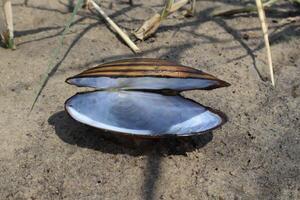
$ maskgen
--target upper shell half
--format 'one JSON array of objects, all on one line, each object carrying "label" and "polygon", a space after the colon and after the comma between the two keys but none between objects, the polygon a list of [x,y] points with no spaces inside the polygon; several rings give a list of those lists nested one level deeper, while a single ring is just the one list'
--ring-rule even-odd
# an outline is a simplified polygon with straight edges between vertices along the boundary
[{"label": "upper shell half", "polygon": [[167,89],[179,91],[198,89],[211,89],[229,86],[227,82],[221,80],[211,75],[195,69],[164,60],[141,58],[143,59],[130,59],[111,62],[103,64],[85,71],[77,75],[66,79],[67,83],[82,87],[91,87],[99,89],[105,89],[114,88],[125,89],[158,90]]}]

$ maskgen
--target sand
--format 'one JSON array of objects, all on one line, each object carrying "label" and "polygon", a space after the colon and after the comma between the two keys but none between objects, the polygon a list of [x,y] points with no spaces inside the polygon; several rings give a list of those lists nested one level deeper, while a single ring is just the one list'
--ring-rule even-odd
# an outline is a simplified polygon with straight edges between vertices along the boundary
[{"label": "sand", "polygon": [[[81,11],[64,42],[64,46],[57,59],[57,69],[48,82],[32,113],[28,113],[41,79],[46,70],[54,48],[58,46],[58,37],[65,23],[71,16],[66,1],[30,0],[28,7],[21,5],[22,1],[14,1],[14,19],[17,50],[11,51],[0,47],[0,103],[0,199],[184,199],[300,199],[300,193],[300,55],[300,22],[286,24],[283,20],[287,15],[294,16],[293,8],[288,2],[279,7],[282,11],[275,13],[269,13],[270,38],[274,64],[276,87],[272,87],[270,81],[262,81],[255,68],[259,69],[263,78],[268,77],[268,71],[265,50],[258,20],[255,14],[243,15],[232,18],[209,18],[213,11],[240,7],[241,4],[230,1],[198,1],[196,17],[184,18],[179,11],[165,20],[155,36],[145,41],[136,43],[144,52],[137,56],[168,59],[208,72],[230,83],[231,87],[208,91],[186,91],[184,95],[202,104],[216,108],[227,114],[229,120],[224,126],[212,132],[192,138],[156,141],[143,141],[141,145],[129,140],[118,140],[109,133],[80,124],[69,117],[64,110],[64,101],[77,92],[85,90],[65,84],[65,79],[99,63],[111,60],[136,56],[107,27],[103,22],[87,11]],[[115,1],[111,10],[108,1],[102,1],[106,12],[123,28],[129,31],[139,27],[145,19],[151,16],[162,7],[162,0],[135,1],[135,6],[131,7],[124,1]]]}]

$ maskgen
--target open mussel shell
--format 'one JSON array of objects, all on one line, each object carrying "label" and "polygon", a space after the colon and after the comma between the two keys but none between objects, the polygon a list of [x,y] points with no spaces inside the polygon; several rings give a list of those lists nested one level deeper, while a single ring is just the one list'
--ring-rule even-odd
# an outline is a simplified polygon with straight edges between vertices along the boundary
[{"label": "open mussel shell", "polygon": [[195,69],[164,60],[152,59],[142,59],[136,58],[134,59],[121,60],[103,64],[85,71],[66,80],[68,83],[81,87],[89,87],[96,88],[96,91],[81,93],[75,95],[66,101],[65,108],[72,118],[80,122],[94,127],[130,135],[145,137],[188,136],[203,133],[218,127],[226,121],[225,115],[220,112],[207,107],[179,95],[179,91],[199,89],[211,89],[228,86],[229,84],[211,75]]},{"label": "open mussel shell", "polygon": [[173,135],[174,136],[189,136],[202,133],[213,129],[224,123],[226,119],[224,114],[201,105],[191,100],[186,99],[179,95],[171,96],[153,92],[131,91],[94,91],[92,92],[79,93],[66,101],[65,108],[72,118],[80,122],[94,127],[127,134],[145,137],[161,137]]},{"label": "open mussel shell", "polygon": [[164,90],[164,89],[180,91],[198,89],[213,89],[215,88],[229,86],[227,82],[221,80],[211,75],[195,69],[164,60],[154,59],[148,59],[144,58],[140,59],[133,59],[121,60],[103,64],[85,71],[77,75],[66,79],[67,83],[82,87],[90,87],[100,89],[109,89],[114,88],[140,90]]}]

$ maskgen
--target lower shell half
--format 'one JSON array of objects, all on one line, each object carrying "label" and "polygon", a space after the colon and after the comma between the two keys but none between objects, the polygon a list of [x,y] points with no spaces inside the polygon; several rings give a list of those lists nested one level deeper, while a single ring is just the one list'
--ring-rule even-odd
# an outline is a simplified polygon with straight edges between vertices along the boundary
[{"label": "lower shell half", "polygon": [[201,105],[196,102],[185,98],[179,95],[170,96],[159,93],[136,91],[94,91],[85,93],[78,93],[66,101],[65,108],[72,118],[80,122],[93,127],[121,133],[127,135],[147,137],[185,136],[197,135],[214,129],[220,126],[227,120],[223,113]]}]

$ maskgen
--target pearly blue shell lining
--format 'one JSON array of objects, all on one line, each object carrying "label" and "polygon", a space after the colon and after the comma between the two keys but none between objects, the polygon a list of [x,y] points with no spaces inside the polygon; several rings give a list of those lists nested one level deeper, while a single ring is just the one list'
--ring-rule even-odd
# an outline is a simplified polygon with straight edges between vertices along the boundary
[{"label": "pearly blue shell lining", "polygon": [[179,96],[166,96],[161,94],[135,91],[97,91],[93,92],[77,94],[71,98],[66,102],[66,108],[68,112],[75,120],[94,127],[119,132],[144,136],[153,136],[170,135],[187,136],[194,133],[200,133],[214,128],[222,123],[222,119],[219,115],[196,103]]}]

